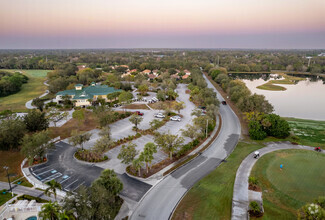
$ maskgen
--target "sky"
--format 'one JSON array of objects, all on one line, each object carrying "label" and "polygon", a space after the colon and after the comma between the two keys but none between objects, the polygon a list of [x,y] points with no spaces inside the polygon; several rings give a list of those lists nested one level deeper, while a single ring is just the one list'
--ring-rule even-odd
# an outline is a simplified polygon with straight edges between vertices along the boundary
[{"label": "sky", "polygon": [[0,0],[0,49],[55,49],[100,48],[246,48],[269,49],[325,49],[325,0]]}]

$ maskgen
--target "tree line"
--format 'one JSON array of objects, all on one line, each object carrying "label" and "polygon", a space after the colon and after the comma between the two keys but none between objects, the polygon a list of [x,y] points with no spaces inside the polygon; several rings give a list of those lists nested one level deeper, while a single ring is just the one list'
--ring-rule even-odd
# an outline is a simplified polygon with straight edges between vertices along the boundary
[{"label": "tree line", "polygon": [[0,71],[0,97],[6,96],[20,91],[22,85],[28,81],[28,77],[18,72],[13,73],[6,71]]}]

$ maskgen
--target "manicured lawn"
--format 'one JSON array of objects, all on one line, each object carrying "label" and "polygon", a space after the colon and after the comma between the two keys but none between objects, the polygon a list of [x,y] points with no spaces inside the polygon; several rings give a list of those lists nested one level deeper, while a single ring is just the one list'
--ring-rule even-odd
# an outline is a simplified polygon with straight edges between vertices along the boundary
[{"label": "manicured lawn", "polygon": [[[12,198],[13,198],[11,193],[10,192],[6,192],[5,194],[3,193],[7,190],[1,190],[0,193],[0,206],[7,202],[8,201]],[[15,193],[14,196],[16,195]]]},{"label": "manicured lawn", "polygon": [[[325,168],[324,163],[325,159],[325,155],[316,152],[301,150],[283,150],[268,154],[260,158],[252,170],[251,176],[257,177],[259,181],[259,184],[263,191],[263,200],[265,212],[263,219],[296,219],[297,210],[307,203],[311,202],[320,196],[325,196]],[[284,168],[280,171],[279,164],[283,164]]]},{"label": "manicured lawn", "polygon": [[250,153],[264,146],[265,145],[251,143],[239,142],[233,153],[229,157],[226,163],[221,164],[218,168],[194,185],[180,203],[175,212],[173,219],[181,220],[182,219],[231,219],[231,212],[233,188],[236,172],[242,160]]},{"label": "manicured lawn", "polygon": [[[0,97],[0,111],[8,109],[14,111],[24,111],[26,110],[25,105],[26,102],[39,96],[44,93],[47,88],[48,87],[43,84],[46,78],[47,72],[51,71],[49,70],[22,70],[23,73],[24,74],[29,77],[29,79],[27,83],[22,85],[22,86],[21,90],[17,93],[4,97]],[[15,72],[15,70],[9,70],[7,71]]]},{"label": "manicured lawn", "polygon": [[325,150],[325,121],[317,121],[301,119],[290,118],[286,118],[286,119],[289,123],[291,129],[294,134],[299,137],[298,143],[305,145],[317,147],[321,147]]},{"label": "manicured lawn", "polygon": [[23,162],[24,156],[21,155],[19,151],[0,151],[1,158],[0,161],[0,181],[8,182],[7,181],[6,171],[2,168],[5,166],[8,166],[9,168],[9,173],[12,174],[17,174],[17,176],[11,177],[11,181],[15,180],[16,179],[22,175],[20,167],[22,160]]}]

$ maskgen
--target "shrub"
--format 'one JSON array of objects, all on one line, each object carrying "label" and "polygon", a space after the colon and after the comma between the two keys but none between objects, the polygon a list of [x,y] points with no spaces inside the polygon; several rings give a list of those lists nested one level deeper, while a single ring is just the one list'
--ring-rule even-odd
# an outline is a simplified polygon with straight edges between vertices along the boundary
[{"label": "shrub", "polygon": [[263,214],[261,209],[259,205],[256,201],[251,201],[253,202],[250,202],[249,206],[249,210],[250,216],[259,217],[263,216],[261,215]]},{"label": "shrub", "polygon": [[34,200],[38,203],[46,203],[50,201],[41,198],[28,195],[24,194],[24,195],[17,197],[17,200],[27,200],[29,201]]},{"label": "shrub", "polygon": [[[74,107],[74,110],[81,110],[81,107],[77,106],[78,107]],[[66,106],[65,107],[66,109]]]}]

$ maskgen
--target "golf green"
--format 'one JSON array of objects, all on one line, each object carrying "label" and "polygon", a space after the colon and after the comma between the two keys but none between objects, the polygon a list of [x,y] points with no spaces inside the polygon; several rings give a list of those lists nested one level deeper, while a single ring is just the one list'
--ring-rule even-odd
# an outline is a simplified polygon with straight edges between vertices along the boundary
[{"label": "golf green", "polygon": [[[260,185],[263,191],[263,197],[265,212],[265,217],[274,217],[278,215],[287,215],[290,213],[296,216],[296,210],[307,203],[312,202],[320,196],[325,196],[325,155],[317,152],[302,150],[281,150],[266,155],[260,158],[255,165],[250,175],[257,177]],[[284,165],[282,169],[280,169],[280,164]]]}]

